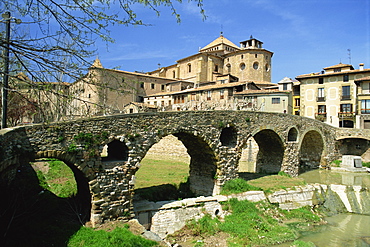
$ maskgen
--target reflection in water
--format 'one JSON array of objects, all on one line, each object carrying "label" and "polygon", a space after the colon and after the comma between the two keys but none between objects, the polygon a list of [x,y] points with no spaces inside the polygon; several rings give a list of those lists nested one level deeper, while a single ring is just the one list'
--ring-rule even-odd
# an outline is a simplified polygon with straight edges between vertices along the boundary
[{"label": "reflection in water", "polygon": [[309,241],[314,243],[318,247],[370,247],[370,216],[366,215],[344,214],[340,214],[338,215],[326,218],[329,224],[322,226],[318,227],[318,232],[310,233],[304,233],[300,240],[308,242]]},{"label": "reflection in water", "polygon": [[353,185],[358,185],[370,188],[370,173],[362,173],[342,172],[336,171],[322,170],[316,169],[318,170],[309,171],[298,176],[302,178],[309,184],[315,183],[326,184],[332,184]]},{"label": "reflection in water", "polygon": [[[308,242],[312,242],[318,247],[370,247],[370,215],[346,214],[340,214],[331,217],[327,217],[328,224],[323,226],[317,227],[315,232],[303,232],[299,240]],[[309,184],[315,183],[324,184],[356,185],[370,188],[370,173],[357,173],[321,170],[314,170],[302,174],[298,177],[302,178]],[[289,244],[287,245],[280,245],[283,246],[290,246]]]}]

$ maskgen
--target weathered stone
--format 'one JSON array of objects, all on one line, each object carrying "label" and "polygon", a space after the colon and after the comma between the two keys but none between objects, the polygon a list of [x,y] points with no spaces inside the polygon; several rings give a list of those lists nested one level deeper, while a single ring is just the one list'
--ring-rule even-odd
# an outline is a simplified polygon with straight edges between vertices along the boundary
[{"label": "weathered stone", "polygon": [[[338,129],[315,120],[286,114],[239,111],[199,111],[195,112],[167,112],[109,116],[57,123],[58,129],[47,125],[32,125],[4,130],[0,130],[0,181],[7,185],[14,177],[19,165],[42,157],[58,158],[81,170],[80,183],[89,186],[88,182],[92,181],[87,195],[92,194],[93,199],[104,199],[100,221],[122,217],[119,213],[128,210],[127,217],[131,217],[133,191],[135,183],[135,173],[140,167],[140,162],[152,145],[158,142],[167,135],[172,135],[182,142],[191,158],[189,175],[190,187],[196,195],[210,196],[218,194],[222,185],[228,180],[238,176],[239,160],[248,141],[252,136],[260,149],[256,155],[256,172],[275,172],[284,171],[294,176],[308,169],[315,169],[321,165],[327,168],[332,160],[339,159],[345,152],[360,156],[368,150],[369,130]],[[113,165],[103,162],[100,154],[105,145],[113,142],[117,139],[122,145],[116,154],[123,153],[118,160],[110,156],[112,152],[108,152],[108,159],[112,159]],[[73,138],[80,133],[91,133],[97,141],[96,146],[86,148],[85,144]],[[104,213],[113,203],[123,198],[127,201],[120,204],[113,215]],[[297,139],[292,141],[289,135],[291,129],[295,129]],[[355,198],[360,192],[354,191],[350,201],[355,202]],[[104,131],[108,133],[107,139],[98,139]],[[67,151],[71,144],[77,145],[77,149]],[[352,206],[357,210],[363,203]],[[63,143],[57,140],[60,136],[64,137]],[[192,201],[188,205],[194,205]]]}]

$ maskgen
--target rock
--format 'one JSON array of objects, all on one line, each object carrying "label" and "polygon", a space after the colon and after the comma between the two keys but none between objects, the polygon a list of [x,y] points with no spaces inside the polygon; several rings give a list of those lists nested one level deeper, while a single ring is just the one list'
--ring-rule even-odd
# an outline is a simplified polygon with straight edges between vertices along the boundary
[{"label": "rock", "polygon": [[158,242],[162,242],[163,241],[162,238],[161,238],[156,234],[150,231],[145,231],[142,235],[144,238]]}]

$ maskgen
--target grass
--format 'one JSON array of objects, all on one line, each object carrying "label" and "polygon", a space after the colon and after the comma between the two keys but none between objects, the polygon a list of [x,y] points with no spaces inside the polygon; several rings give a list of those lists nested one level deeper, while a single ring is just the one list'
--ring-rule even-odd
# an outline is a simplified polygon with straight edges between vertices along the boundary
[{"label": "grass", "polygon": [[[236,247],[249,246],[268,246],[285,242],[292,242],[298,238],[298,234],[296,231],[296,225],[290,224],[284,224],[283,221],[298,222],[303,224],[320,222],[320,218],[308,208],[299,209],[288,211],[280,209],[276,206],[263,201],[255,203],[248,201],[239,201],[236,199],[231,199],[223,205],[224,209],[230,212],[222,221],[217,218],[212,218],[209,214],[197,221],[193,220],[188,222],[186,229],[181,230],[177,233],[180,237],[183,231],[189,231],[193,234],[194,242],[201,240],[209,236],[216,236],[222,233],[226,233],[230,236],[228,240],[228,246]],[[295,241],[296,246],[307,247],[312,246],[309,242]],[[173,234],[170,238],[177,238]]]},{"label": "grass", "polygon": [[58,197],[67,198],[74,196],[77,192],[77,185],[72,170],[62,161],[54,159],[42,160],[42,162],[45,162],[45,166],[48,166],[48,169],[44,170],[45,171],[37,170],[36,172],[40,182],[40,186],[48,190],[53,193]]},{"label": "grass", "polygon": [[120,246],[125,247],[145,247],[158,246],[157,242],[145,239],[130,232],[127,227],[116,227],[113,231],[109,232],[102,230],[97,231],[86,227],[82,227],[78,232],[71,237],[68,243],[68,247],[99,247],[103,246],[112,247]]},{"label": "grass", "polygon": [[240,178],[236,178],[238,179],[233,179],[226,182],[223,186],[221,190],[221,194],[223,195],[227,195],[245,192],[248,191],[255,191],[262,190],[261,188],[251,185],[245,180]]},{"label": "grass", "polygon": [[283,174],[279,174],[281,175],[274,175],[266,176],[256,179],[248,181],[249,184],[256,187],[260,188],[266,193],[272,193],[279,190],[283,189],[292,188],[299,186],[303,186],[307,184],[305,182],[304,180],[300,178],[287,176]]},{"label": "grass", "polygon": [[186,182],[189,174],[189,164],[182,159],[171,159],[167,157],[149,156],[147,155],[141,162],[141,166],[139,170],[135,173],[136,179],[135,189],[161,185],[164,184],[172,184],[176,186],[182,182]]}]

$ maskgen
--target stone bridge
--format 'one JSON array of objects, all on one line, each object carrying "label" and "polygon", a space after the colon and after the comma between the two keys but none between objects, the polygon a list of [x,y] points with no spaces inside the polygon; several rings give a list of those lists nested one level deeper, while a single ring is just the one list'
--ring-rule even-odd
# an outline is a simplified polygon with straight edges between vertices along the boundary
[{"label": "stone bridge", "polygon": [[[18,167],[39,158],[56,158],[65,162],[74,172],[79,192],[86,200],[91,213],[90,218],[94,225],[109,220],[133,218],[133,193],[135,186],[135,174],[140,168],[140,162],[152,146],[168,135],[174,135],[184,144],[190,157],[189,172],[190,189],[197,195],[207,196],[217,194],[224,181],[238,177],[238,165],[242,150],[247,145],[250,138],[254,138],[259,147],[256,163],[256,171],[262,173],[275,173],[282,171],[295,176],[305,171],[321,167],[329,168],[331,161],[339,158],[344,154],[362,155],[365,159],[369,148],[370,132],[366,130],[335,128],[315,120],[287,114],[239,111],[196,111],[192,112],[167,112],[119,115],[100,117],[48,124],[24,126],[0,131],[0,172],[1,186],[6,186],[14,177]],[[108,146],[106,158],[101,156],[104,146]]]}]

